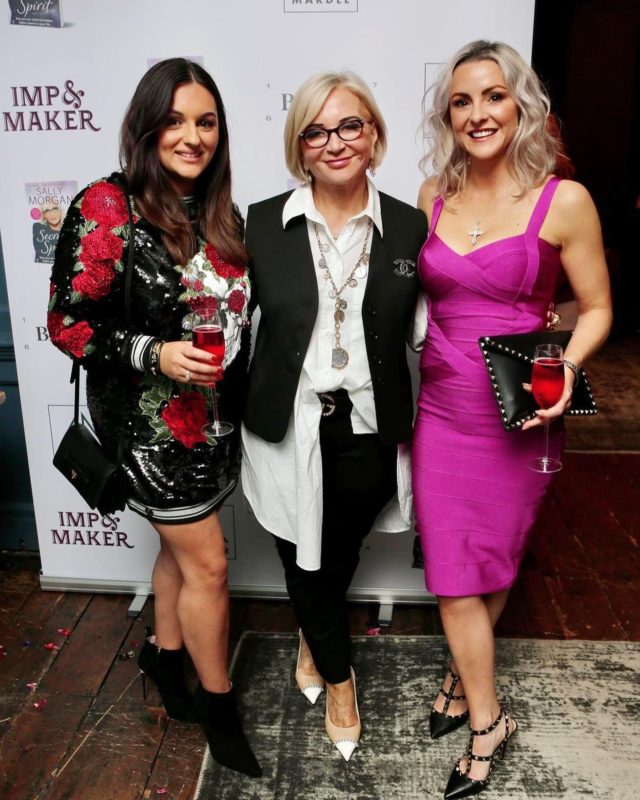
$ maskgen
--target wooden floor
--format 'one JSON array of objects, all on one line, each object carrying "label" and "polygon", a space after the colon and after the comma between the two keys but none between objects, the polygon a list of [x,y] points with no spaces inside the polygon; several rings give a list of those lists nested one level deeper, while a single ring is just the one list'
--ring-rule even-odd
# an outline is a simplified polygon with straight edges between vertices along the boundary
[{"label": "wooden floor", "polygon": [[[152,798],[191,800],[205,746],[199,728],[166,721],[156,709],[143,704],[134,655],[144,638],[144,626],[152,620],[152,601],[148,602],[139,620],[128,619],[129,596],[49,593],[39,590],[37,557],[3,554],[0,581],[0,793],[1,800],[148,800]],[[640,455],[588,454],[569,453],[541,515],[518,582],[497,631],[501,636],[640,640]],[[244,630],[294,631],[297,626],[287,603],[234,601],[232,605],[232,639],[234,644]],[[398,606],[391,626],[380,634],[428,634],[441,632],[435,608]],[[375,606],[357,605],[352,608],[352,632],[363,635],[376,618]],[[425,709],[436,687],[425,687]]]}]

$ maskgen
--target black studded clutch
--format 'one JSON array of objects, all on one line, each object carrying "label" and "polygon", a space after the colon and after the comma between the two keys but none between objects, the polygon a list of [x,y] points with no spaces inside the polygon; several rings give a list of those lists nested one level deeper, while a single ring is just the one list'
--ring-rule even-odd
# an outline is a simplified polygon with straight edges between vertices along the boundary
[{"label": "black studded clutch", "polygon": [[[540,344],[558,344],[565,349],[572,335],[572,331],[561,331],[481,337],[478,341],[489,375],[503,426],[506,431],[519,429],[525,421],[535,418],[535,411],[539,408],[532,394],[522,387],[522,383],[530,383],[533,358],[536,346]],[[596,403],[589,386],[585,371],[581,369],[579,381],[574,385],[571,407],[564,414],[575,416],[593,415],[597,413]]]}]

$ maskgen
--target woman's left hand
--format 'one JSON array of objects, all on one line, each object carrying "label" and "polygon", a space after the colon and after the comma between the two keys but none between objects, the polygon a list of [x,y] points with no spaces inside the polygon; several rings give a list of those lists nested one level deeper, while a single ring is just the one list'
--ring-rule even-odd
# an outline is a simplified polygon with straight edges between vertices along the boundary
[{"label": "woman's left hand", "polygon": [[[522,430],[526,430],[537,426],[550,424],[554,420],[563,415],[568,408],[570,408],[575,377],[572,370],[565,366],[565,383],[563,392],[559,401],[553,406],[547,409],[537,409],[535,418],[527,421],[522,425]],[[531,393],[533,386],[529,383],[523,383],[522,385],[525,390]]]},{"label": "woman's left hand", "polygon": [[160,351],[159,366],[161,372],[172,380],[181,383],[197,384],[203,386],[210,386],[217,381],[222,379],[222,368],[214,364],[214,360],[210,353],[194,347],[190,341],[178,340],[164,343]]}]

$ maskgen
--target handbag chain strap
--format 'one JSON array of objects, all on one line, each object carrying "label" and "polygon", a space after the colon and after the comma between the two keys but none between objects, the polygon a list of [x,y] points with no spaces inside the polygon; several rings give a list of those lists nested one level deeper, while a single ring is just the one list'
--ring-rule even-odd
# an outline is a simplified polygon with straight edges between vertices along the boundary
[{"label": "handbag chain strap", "polygon": [[[129,243],[127,263],[125,275],[124,300],[124,310],[125,320],[128,326],[131,320],[131,290],[134,260],[134,230],[132,209],[129,196],[124,185],[117,181],[124,194],[127,208],[129,231]],[[79,424],[80,377],[80,363],[79,359],[74,359],[72,367],[70,382],[75,384],[74,389],[74,423]],[[117,463],[121,465],[124,446],[124,431],[125,425],[124,416],[118,440]]]}]

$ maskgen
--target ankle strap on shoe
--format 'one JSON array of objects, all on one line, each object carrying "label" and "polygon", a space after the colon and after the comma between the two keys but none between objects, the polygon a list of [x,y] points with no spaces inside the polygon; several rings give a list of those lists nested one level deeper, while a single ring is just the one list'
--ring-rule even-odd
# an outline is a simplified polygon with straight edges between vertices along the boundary
[{"label": "ankle strap on shoe", "polygon": [[491,725],[484,729],[478,730],[470,729],[471,736],[480,736],[488,734],[495,730],[504,716],[507,720],[507,726],[508,724],[508,719],[502,706],[500,706],[500,711],[498,715]]},{"label": "ankle strap on shoe", "polygon": [[449,668],[448,673],[452,680],[451,684],[448,690],[445,691],[443,686],[439,687],[439,692],[445,699],[445,701],[442,713],[446,715],[448,711],[451,702],[456,701],[461,702],[467,699],[464,694],[460,695],[455,695],[453,694],[457,685],[460,681],[460,676],[456,674]]},{"label": "ankle strap on shoe", "polygon": [[456,695],[450,694],[450,693],[454,687],[453,684],[447,692],[442,688],[439,689],[439,693],[443,695],[447,701],[459,701],[466,700],[466,695],[462,694],[463,695]]}]

